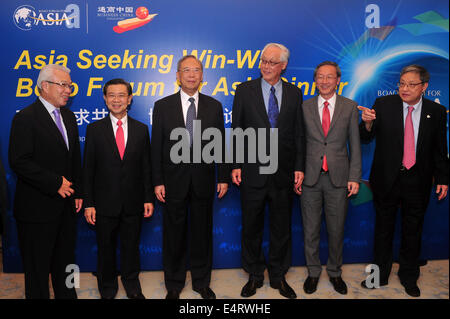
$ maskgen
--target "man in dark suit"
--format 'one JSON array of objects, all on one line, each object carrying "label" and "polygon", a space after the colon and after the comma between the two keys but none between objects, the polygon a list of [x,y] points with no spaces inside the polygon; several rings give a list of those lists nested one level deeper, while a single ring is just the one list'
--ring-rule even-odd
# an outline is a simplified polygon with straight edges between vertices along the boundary
[{"label": "man in dark suit", "polygon": [[4,223],[3,221],[5,218],[8,205],[7,204],[7,186],[6,175],[1,158],[0,161],[0,235],[4,234],[3,228],[4,230]]},{"label": "man in dark suit", "polygon": [[107,82],[103,88],[104,100],[110,112],[108,117],[91,124],[87,128],[84,156],[83,179],[85,210],[85,218],[89,224],[95,225],[97,238],[98,250],[97,278],[99,291],[103,299],[114,299],[118,289],[116,266],[116,258],[117,238],[120,234],[120,259],[121,279],[127,295],[131,299],[145,299],[139,282],[140,262],[139,246],[142,221],[142,217],[150,217],[154,209],[154,197],[151,182],[150,142],[148,126],[130,117],[127,113],[128,108],[132,100],[132,89],[129,83],[122,79],[114,79]]},{"label": "man in dark suit", "polygon": [[17,223],[18,235],[25,276],[25,298],[49,298],[48,276],[50,272],[55,298],[77,298],[75,288],[66,284],[66,266],[75,263],[76,223],[76,213],[81,209],[82,203],[80,188],[81,163],[78,130],[75,115],[65,107],[73,88],[68,68],[58,65],[47,65],[41,69],[37,82],[40,96],[36,101],[16,114],[12,123],[9,148],[9,165],[18,176],[14,202],[14,213]]},{"label": "man in dark suit", "polygon": [[[426,69],[418,65],[410,65],[401,70],[398,95],[388,96],[377,99],[372,109],[361,107],[363,120],[360,124],[360,134],[363,141],[369,141],[376,137],[376,147],[369,181],[373,192],[373,199],[376,215],[374,246],[374,262],[380,269],[380,286],[387,285],[393,262],[393,241],[397,209],[401,205],[402,226],[398,276],[408,295],[415,297],[421,296],[417,283],[420,274],[419,263],[423,222],[429,199],[433,181],[437,185],[436,192],[440,201],[447,195],[449,178],[446,129],[447,116],[445,107],[422,97],[427,88],[430,76]],[[361,283],[364,288],[377,288],[366,280]]]},{"label": "man in dark suit", "polygon": [[[198,92],[203,78],[203,68],[201,62],[194,56],[188,55],[179,60],[177,67],[177,79],[181,86],[181,91],[156,102],[153,111],[152,138],[152,171],[156,197],[164,204],[163,235],[163,262],[167,299],[177,299],[185,284],[187,256],[186,252],[187,232],[187,224],[191,225],[189,234],[190,266],[193,290],[197,292],[205,299],[215,299],[215,295],[210,286],[212,263],[212,223],[214,192],[217,189],[218,198],[222,198],[227,192],[229,179],[229,171],[225,163],[223,152],[219,161],[206,162],[202,157],[199,161],[193,161],[196,156],[200,157],[203,148],[207,141],[198,139],[206,129],[215,129],[220,131],[220,148],[224,149],[225,140],[223,110],[219,101]],[[171,134],[182,127],[186,137],[184,151],[188,161],[177,162],[171,150],[184,141],[171,138]],[[216,162],[217,164],[217,188],[216,187]]]},{"label": "man in dark suit", "polygon": [[306,263],[308,268],[308,277],[304,284],[304,291],[309,294],[315,292],[317,287],[322,268],[319,256],[320,232],[323,208],[325,214],[329,249],[327,271],[330,281],[337,292],[343,294],[347,294],[347,287],[341,276],[342,272],[344,229],[348,206],[348,197],[358,193],[361,174],[361,156],[360,139],[358,127],[358,111],[356,102],[336,94],[336,90],[341,78],[341,70],[335,62],[326,61],[319,64],[314,71],[314,78],[320,95],[310,99],[303,103],[303,113],[305,121],[306,149],[306,167],[301,198],[301,208],[303,220]]},{"label": "man in dark suit", "polygon": [[[241,291],[241,296],[250,297],[256,293],[256,289],[262,287],[266,265],[262,247],[265,205],[269,204],[270,220],[270,243],[268,261],[268,269],[271,287],[279,290],[280,294],[288,298],[296,298],[295,292],[286,282],[285,275],[291,264],[291,221],[293,194],[293,189],[300,189],[304,173],[305,143],[303,129],[303,119],[301,110],[302,96],[300,89],[291,84],[281,80],[281,73],[286,69],[290,51],[282,45],[270,42],[263,50],[261,56],[261,78],[242,83],[237,87],[234,99],[232,125],[233,129],[264,129],[267,142],[273,129],[278,131],[278,150],[277,154],[278,166],[275,173],[263,174],[259,171],[263,165],[259,159],[253,164],[248,158],[252,155],[247,153],[243,163],[233,163],[232,182],[240,186],[242,213],[242,264],[245,271],[249,273],[249,280]],[[265,149],[270,147],[268,141]]]}]

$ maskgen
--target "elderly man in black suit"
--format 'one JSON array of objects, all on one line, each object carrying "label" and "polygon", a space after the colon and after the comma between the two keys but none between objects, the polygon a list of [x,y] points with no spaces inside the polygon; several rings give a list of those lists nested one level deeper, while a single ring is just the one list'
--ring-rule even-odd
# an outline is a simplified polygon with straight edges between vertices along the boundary
[{"label": "elderly man in black suit", "polygon": [[304,176],[305,144],[302,110],[302,94],[299,88],[280,79],[281,73],[286,69],[289,57],[289,50],[281,44],[268,43],[261,53],[261,78],[242,83],[237,87],[234,99],[232,125],[233,129],[265,129],[267,142],[272,129],[278,130],[278,149],[277,154],[278,166],[275,172],[270,174],[263,174],[259,171],[262,165],[260,160],[253,164],[246,158],[243,163],[233,163],[232,182],[240,186],[242,213],[242,266],[249,275],[249,280],[240,293],[242,297],[251,297],[263,284],[266,265],[262,247],[265,205],[269,204],[270,220],[270,243],[268,261],[268,269],[271,287],[279,290],[280,294],[288,298],[296,298],[295,291],[286,283],[285,276],[291,264],[291,224],[293,193],[293,188],[299,190]]},{"label": "elderly man in black suit", "polygon": [[33,103],[16,114],[12,123],[9,148],[9,165],[18,176],[14,202],[14,213],[17,223],[18,234],[25,276],[25,298],[49,298],[48,280],[50,272],[55,298],[77,298],[75,288],[71,285],[66,285],[66,266],[75,263],[76,223],[76,214],[82,207],[80,187],[81,162],[78,130],[75,115],[65,107],[73,90],[69,69],[60,65],[46,65],[41,70],[37,81],[40,97]]},{"label": "elderly man in black suit", "polygon": [[140,262],[139,246],[142,221],[142,217],[146,218],[152,216],[154,197],[151,184],[150,140],[148,126],[132,118],[127,112],[132,100],[132,89],[130,84],[122,79],[114,79],[107,82],[103,88],[104,100],[110,112],[108,116],[97,122],[89,124],[87,128],[84,156],[83,179],[85,210],[85,217],[88,223],[95,226],[98,246],[97,280],[99,289],[102,299],[113,299],[116,295],[118,288],[116,268],[116,254],[117,238],[120,234],[120,259],[121,279],[128,298],[133,299],[145,299],[139,282]]},{"label": "elderly man in black suit", "polygon": [[[229,171],[224,159],[224,149],[225,139],[223,110],[220,102],[199,92],[200,85],[203,79],[203,66],[195,56],[188,55],[180,59],[177,66],[177,79],[181,86],[180,91],[156,102],[153,111],[152,138],[152,171],[156,197],[164,204],[163,235],[163,262],[167,299],[177,299],[185,284],[187,256],[186,247],[188,241],[190,253],[189,259],[193,290],[197,292],[205,299],[216,299],[215,295],[210,286],[212,263],[212,226],[214,191],[217,190],[218,198],[222,198],[227,192],[229,179]],[[201,137],[206,129],[220,130],[222,152],[220,160],[209,162],[202,158],[202,150],[208,141],[196,140],[196,136]],[[171,150],[181,143],[184,147],[186,161],[177,162]],[[171,133],[181,129],[185,132],[188,140],[171,139]],[[189,242],[187,236],[187,230],[188,221],[190,226]],[[201,161],[192,161],[198,155]],[[217,165],[217,188],[216,185],[216,167]],[[193,154],[197,149],[201,153]]]},{"label": "elderly man in black suit", "polygon": [[[359,107],[363,111],[360,126],[361,140],[368,142],[376,137],[376,147],[369,181],[374,195],[373,201],[376,213],[374,248],[374,262],[380,269],[380,286],[387,285],[393,262],[393,241],[397,211],[401,206],[402,232],[398,276],[408,295],[419,298],[421,292],[416,283],[420,275],[419,262],[423,222],[429,199],[433,181],[437,186],[436,191],[439,200],[445,198],[448,190],[449,174],[449,164],[447,152],[447,116],[445,107],[427,99],[422,96],[428,86],[430,76],[426,69],[418,65],[410,65],[401,70],[398,95],[382,97],[377,99],[372,109]],[[364,288],[377,288],[366,280],[361,283]]]}]

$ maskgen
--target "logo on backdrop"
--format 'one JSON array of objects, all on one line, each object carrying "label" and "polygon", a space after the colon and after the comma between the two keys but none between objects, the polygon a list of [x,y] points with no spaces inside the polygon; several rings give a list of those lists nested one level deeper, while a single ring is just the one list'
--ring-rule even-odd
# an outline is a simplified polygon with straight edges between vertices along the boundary
[{"label": "logo on backdrop", "polygon": [[97,6],[97,17],[102,17],[109,20],[117,21],[117,24],[113,27],[113,31],[120,34],[121,33],[139,28],[147,24],[154,19],[157,14],[150,14],[148,8],[143,6],[139,7],[134,11],[134,7],[128,6]]},{"label": "logo on backdrop", "polygon": [[24,31],[29,31],[35,28],[51,28],[60,27],[64,26],[69,29],[80,29],[80,10],[78,5],[74,4],[69,4],[63,9],[39,9],[37,10],[33,7],[29,5],[22,5],[16,8],[13,15],[14,24],[20,29]]}]

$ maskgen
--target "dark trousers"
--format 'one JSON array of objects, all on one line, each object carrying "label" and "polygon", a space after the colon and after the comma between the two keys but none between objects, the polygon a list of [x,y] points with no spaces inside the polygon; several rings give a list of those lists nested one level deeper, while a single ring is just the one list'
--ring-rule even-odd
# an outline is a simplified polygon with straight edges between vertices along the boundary
[{"label": "dark trousers", "polygon": [[[187,258],[187,242],[189,242],[189,249],[190,253],[189,258],[192,281],[192,285],[194,289],[209,287],[211,278],[212,262],[212,238],[213,204],[213,197],[207,198],[201,198],[196,195],[191,186],[191,188],[186,198],[175,198],[167,194],[163,217],[163,262],[165,283],[167,290],[176,290],[181,291],[185,285]],[[189,238],[187,237],[188,229],[189,224]]]},{"label": "dark trousers", "polygon": [[385,198],[378,198],[374,191],[374,204],[376,212],[375,237],[374,244],[374,263],[380,267],[380,283],[387,283],[391,271],[393,260],[393,242],[396,216],[399,206],[401,210],[401,245],[399,255],[399,270],[398,275],[403,284],[416,283],[420,273],[419,265],[419,261],[421,246],[421,241],[424,217],[429,199],[429,190],[425,191],[420,182],[420,177],[417,168],[413,167],[409,170],[400,171],[393,188]]},{"label": "dark trousers", "polygon": [[55,221],[48,223],[29,223],[17,221],[18,238],[22,257],[23,266],[25,277],[25,295],[26,299],[49,299],[49,274],[51,274],[52,285],[54,293],[55,299],[77,299],[76,289],[66,287],[66,278],[71,274],[73,274],[72,270],[66,273],[66,267],[71,264],[75,264],[76,222],[76,215],[70,207],[69,200],[63,212]]},{"label": "dark trousers", "polygon": [[142,220],[142,215],[126,215],[123,210],[118,217],[109,217],[99,214],[96,217],[96,230],[98,250],[97,279],[99,291],[102,297],[114,297],[117,293],[118,287],[116,257],[117,245],[118,237],[120,237],[120,269],[121,279],[127,295],[141,293],[141,288],[139,280],[140,266],[140,254],[139,249]]},{"label": "dark trousers", "polygon": [[272,283],[276,283],[283,279],[291,264],[291,224],[293,192],[292,188],[277,188],[270,178],[267,186],[259,188],[251,187],[242,183],[241,188],[242,228],[242,265],[244,270],[250,275],[250,279],[263,280],[266,266],[262,245],[264,226],[265,204],[269,205],[270,242],[269,244],[268,265],[269,278]]}]

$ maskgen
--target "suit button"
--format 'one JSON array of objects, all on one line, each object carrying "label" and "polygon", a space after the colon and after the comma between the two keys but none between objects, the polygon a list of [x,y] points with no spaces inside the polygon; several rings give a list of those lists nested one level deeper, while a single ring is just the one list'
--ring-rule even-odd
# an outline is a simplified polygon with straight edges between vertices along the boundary
[{"label": "suit button", "polygon": [[320,159],[323,160],[323,156],[322,155]]},{"label": "suit button", "polygon": [[325,141],[324,145],[326,146],[327,144]]}]

